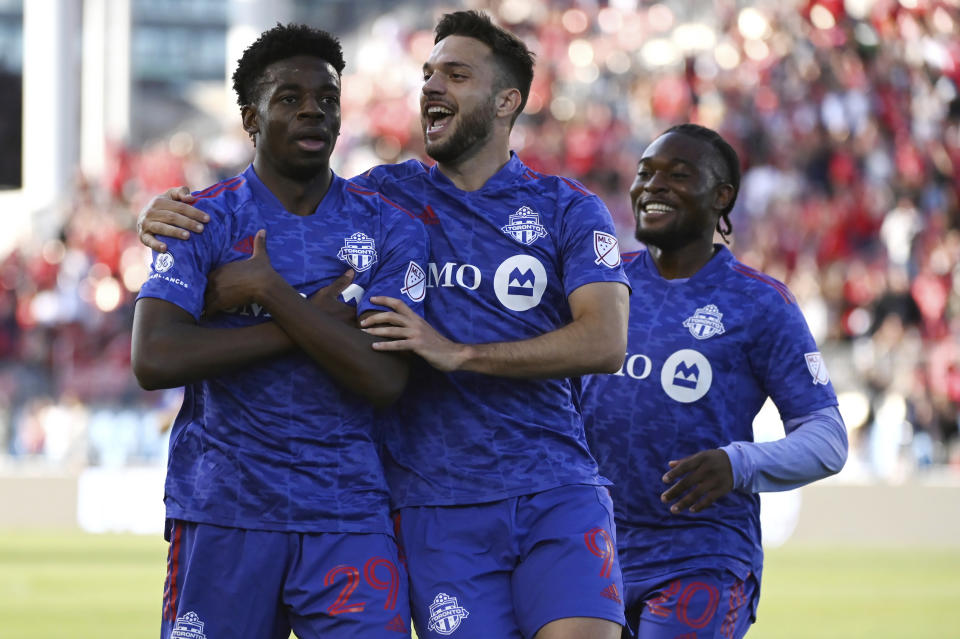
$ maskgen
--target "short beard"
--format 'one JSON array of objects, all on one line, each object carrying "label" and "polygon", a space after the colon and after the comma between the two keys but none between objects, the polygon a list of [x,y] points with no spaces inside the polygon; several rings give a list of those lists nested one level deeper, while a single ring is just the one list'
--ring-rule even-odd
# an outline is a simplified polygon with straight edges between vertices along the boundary
[{"label": "short beard", "polygon": [[462,119],[457,125],[447,141],[431,145],[427,140],[426,131],[424,129],[424,143],[427,154],[434,160],[441,163],[455,163],[467,156],[470,150],[486,140],[491,136],[496,115],[496,107],[495,96],[491,95],[487,102],[478,106],[468,113],[462,115]]},{"label": "short beard", "polygon": [[695,242],[699,239],[700,235],[681,228],[648,231],[642,229],[638,225],[635,232],[635,239],[647,246],[653,246],[662,250],[670,251],[679,249],[685,246]]}]

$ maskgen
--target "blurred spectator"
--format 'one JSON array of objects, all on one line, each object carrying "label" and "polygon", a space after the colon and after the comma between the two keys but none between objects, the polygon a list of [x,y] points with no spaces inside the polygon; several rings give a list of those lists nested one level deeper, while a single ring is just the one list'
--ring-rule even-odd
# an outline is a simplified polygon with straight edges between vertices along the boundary
[{"label": "blurred spectator", "polygon": [[[874,476],[897,481],[912,470],[953,465],[960,473],[960,92],[960,10],[955,2],[847,2],[816,0],[748,6],[733,0],[714,0],[710,13],[696,12],[685,2],[500,0],[483,5],[538,52],[536,77],[526,111],[514,131],[513,147],[536,169],[576,175],[609,204],[625,250],[636,246],[627,194],[640,150],[659,132],[680,121],[692,120],[717,129],[736,146],[744,165],[742,193],[733,216],[735,252],[746,262],[787,282],[796,294],[832,367],[838,393],[859,395],[870,408],[861,430],[851,436]],[[73,208],[60,236],[20,248],[0,261],[0,414],[7,452],[63,460],[82,451],[88,463],[127,463],[164,454],[150,437],[159,415],[169,415],[168,398],[138,391],[128,369],[131,302],[146,273],[146,256],[131,227],[144,200],[170,185],[186,182],[197,189],[240,170],[248,159],[249,145],[233,121],[206,141],[179,132],[139,149],[116,148],[102,184],[77,183]],[[337,172],[350,176],[378,163],[423,156],[416,101],[420,64],[430,50],[436,10],[412,11],[402,3],[344,38],[350,60],[344,80],[344,126],[338,145]],[[73,411],[85,405],[87,447],[63,444],[77,433],[41,416],[44,411]]]}]

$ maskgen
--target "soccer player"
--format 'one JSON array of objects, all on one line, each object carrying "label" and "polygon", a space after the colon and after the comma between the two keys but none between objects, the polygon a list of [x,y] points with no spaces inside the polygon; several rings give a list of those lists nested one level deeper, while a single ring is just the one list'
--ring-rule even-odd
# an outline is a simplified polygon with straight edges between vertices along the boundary
[{"label": "soccer player", "polygon": [[[358,180],[424,219],[432,250],[427,276],[431,291],[424,322],[396,295],[371,300],[392,310],[363,319],[369,333],[394,340],[389,351],[412,350],[432,366],[424,366],[391,413],[396,419],[385,435],[384,461],[410,575],[413,618],[421,639],[451,635],[462,638],[616,639],[623,621],[622,585],[615,553],[612,504],[586,443],[579,406],[579,385],[569,378],[592,372],[614,372],[624,360],[628,292],[612,222],[604,203],[574,180],[534,172],[509,150],[509,133],[528,96],[533,74],[533,55],[521,41],[475,11],[446,14],[435,28],[435,47],[423,67],[421,118],[427,154],[437,162],[431,167],[416,161],[374,168]],[[141,217],[141,238],[147,245],[159,243],[150,233],[179,233],[200,218],[183,203],[158,200]]]},{"label": "soccer player", "polygon": [[[625,364],[617,374],[589,376],[584,383],[584,409],[588,439],[604,475],[613,481],[618,547],[626,590],[625,601],[628,624],[643,639],[672,639],[676,637],[743,637],[755,617],[762,567],[758,492],[788,490],[838,472],[845,462],[848,441],[828,372],[794,297],[782,283],[737,261],[725,246],[712,243],[716,228],[724,238],[732,229],[728,218],[739,188],[740,166],[736,152],[715,131],[685,123],[667,130],[644,150],[630,194],[636,221],[636,236],[647,249],[623,256],[634,292],[630,302],[629,343]],[[753,443],[751,423],[769,395],[783,418],[787,437],[771,443]]]},{"label": "soccer player", "polygon": [[[135,309],[132,357],[139,383],[150,389],[186,385],[184,403],[172,429],[165,493],[169,563],[163,604],[162,637],[196,636],[287,639],[292,628],[299,638],[409,636],[408,578],[401,564],[389,512],[387,483],[377,454],[374,407],[392,402],[403,391],[408,365],[400,356],[373,351],[374,339],[357,328],[356,315],[376,310],[369,300],[375,294],[403,297],[418,311],[425,293],[424,265],[428,248],[422,224],[380,195],[336,176],[328,167],[340,129],[341,44],[328,33],[298,25],[278,26],[264,33],[243,53],[233,78],[243,122],[256,150],[252,165],[235,177],[196,193],[196,204],[210,218],[203,233],[185,240],[171,239],[165,253],[156,253]],[[343,321],[339,299],[350,302],[352,321]]]}]

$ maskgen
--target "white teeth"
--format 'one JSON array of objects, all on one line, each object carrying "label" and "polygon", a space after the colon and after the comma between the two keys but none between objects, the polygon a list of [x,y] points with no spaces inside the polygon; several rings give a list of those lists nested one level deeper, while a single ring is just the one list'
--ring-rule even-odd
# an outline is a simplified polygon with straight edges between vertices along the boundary
[{"label": "white teeth", "polygon": [[428,107],[427,113],[431,115],[443,116],[448,115],[452,115],[452,111],[443,107],[438,106]]},{"label": "white teeth", "polygon": [[665,213],[674,210],[671,206],[665,204],[659,203],[649,203],[644,206],[644,210],[651,212],[658,212]]}]

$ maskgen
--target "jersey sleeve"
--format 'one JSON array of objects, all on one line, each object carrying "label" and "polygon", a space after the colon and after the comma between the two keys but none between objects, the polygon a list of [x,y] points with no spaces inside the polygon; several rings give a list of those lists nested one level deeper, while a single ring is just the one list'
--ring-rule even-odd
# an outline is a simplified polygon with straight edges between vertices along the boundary
[{"label": "jersey sleeve", "polygon": [[620,282],[629,287],[629,282],[623,270],[614,224],[607,208],[599,198],[593,195],[585,195],[572,199],[563,216],[560,241],[561,259],[565,294],[569,296],[574,290],[586,284],[605,281]]},{"label": "jersey sleeve", "polygon": [[211,221],[206,225],[203,233],[192,234],[185,240],[173,237],[165,238],[168,250],[164,253],[152,252],[150,272],[138,295],[138,299],[146,297],[162,299],[177,305],[199,320],[203,307],[208,273],[219,264],[220,247],[225,236],[223,213],[206,202],[201,201],[193,205],[210,214]]},{"label": "jersey sleeve", "polygon": [[761,381],[764,390],[777,407],[783,420],[802,416],[821,408],[838,404],[824,359],[818,348],[796,301],[775,297],[770,303],[760,306],[760,312],[753,319],[759,326],[758,338],[751,344],[748,356],[753,370]]},{"label": "jersey sleeve", "polygon": [[422,223],[405,212],[384,202],[381,206],[382,229],[382,256],[377,265],[375,273],[357,305],[357,314],[360,315],[369,310],[390,310],[370,303],[370,298],[374,296],[387,296],[401,299],[415,312],[422,317],[427,288],[428,239]]}]

